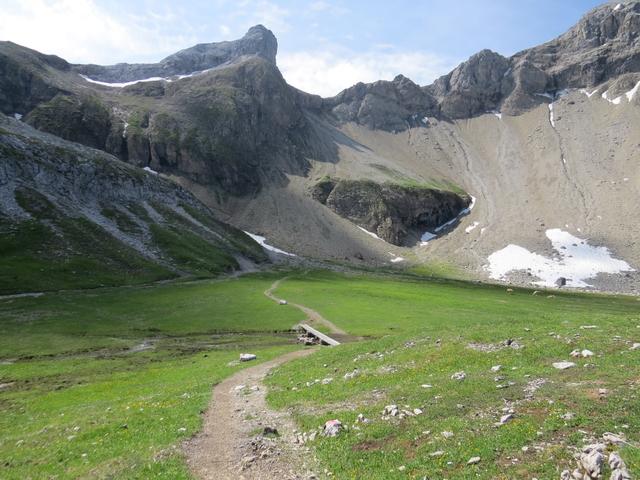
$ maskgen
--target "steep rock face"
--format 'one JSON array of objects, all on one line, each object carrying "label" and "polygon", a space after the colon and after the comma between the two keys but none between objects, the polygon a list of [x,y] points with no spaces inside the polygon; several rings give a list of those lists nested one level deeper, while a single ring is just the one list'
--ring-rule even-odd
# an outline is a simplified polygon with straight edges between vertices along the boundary
[{"label": "steep rock face", "polygon": [[396,184],[381,184],[365,180],[335,180],[327,179],[320,182],[313,188],[312,197],[341,216],[390,243],[400,246],[413,243],[426,231],[437,227],[455,218],[471,202],[468,196],[421,186],[408,186]]},{"label": "steep rock face", "polygon": [[528,61],[545,71],[550,78],[549,87],[561,88],[594,86],[620,74],[640,71],[640,2],[633,1],[616,4],[608,3],[593,10],[584,16],[575,26],[559,37],[542,45],[521,52],[513,56],[512,60],[514,64]]},{"label": "steep rock face", "polygon": [[402,130],[410,126],[414,126],[425,123],[425,117],[436,115],[438,110],[436,100],[426,91],[404,76],[399,75],[392,81],[380,81],[370,84],[360,83],[342,92],[335,97],[324,101],[323,107],[330,110],[333,115],[340,121],[345,122],[354,121],[373,129],[394,130]]},{"label": "steep rock face", "polygon": [[564,89],[593,87],[621,75],[640,71],[640,2],[636,0],[615,5],[609,3],[596,8],[584,16],[577,25],[559,37],[542,45],[522,51],[508,58],[489,50],[484,50],[474,55],[446,75],[439,78],[431,85],[423,87],[424,95],[415,103],[386,92],[369,102],[367,95],[380,89],[380,85],[385,85],[387,90],[395,90],[388,85],[397,82],[378,82],[370,84],[359,84],[344,91],[332,99],[326,99],[323,107],[341,121],[356,121],[371,128],[394,129],[405,129],[413,125],[405,120],[413,115],[436,114],[453,119],[468,118],[494,110],[513,115],[518,115],[547,101],[542,94],[553,93]]},{"label": "steep rock face", "polygon": [[87,76],[94,80],[111,83],[126,82],[155,77],[169,77],[177,75],[187,75],[195,72],[213,68],[226,63],[231,62],[247,55],[257,56],[275,65],[277,50],[277,41],[272,32],[261,25],[257,25],[251,28],[243,38],[235,41],[201,44],[186,49],[169,56],[155,64],[131,64],[123,63],[109,66],[89,65],[73,65],[74,71]]},{"label": "steep rock face", "polygon": [[512,87],[512,80],[505,75],[509,70],[509,59],[489,50],[483,50],[460,65],[447,75],[440,78],[429,88],[439,99],[442,113],[451,118],[465,118],[478,113],[497,109],[502,96]]},{"label": "steep rock face", "polygon": [[231,194],[244,195],[259,190],[264,181],[284,181],[282,171],[301,174],[307,169],[307,162],[304,157],[305,143],[309,137],[308,126],[302,110],[296,103],[296,95],[288,86],[275,66],[259,57],[252,57],[243,61],[202,75],[165,85],[162,97],[155,108],[118,111],[118,118],[114,120],[120,133],[111,135],[108,150],[135,165],[144,166],[181,175],[201,184],[211,185]]}]

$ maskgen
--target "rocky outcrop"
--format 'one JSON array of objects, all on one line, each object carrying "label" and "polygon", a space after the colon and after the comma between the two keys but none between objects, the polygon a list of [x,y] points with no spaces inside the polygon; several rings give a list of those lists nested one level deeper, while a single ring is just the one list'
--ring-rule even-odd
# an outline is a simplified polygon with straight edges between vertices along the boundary
[{"label": "rocky outcrop", "polygon": [[43,102],[31,111],[23,120],[42,131],[48,132],[67,140],[80,143],[87,146],[104,150],[111,128],[111,114],[100,98],[96,95],[84,95],[78,96],[59,94],[47,102]]},{"label": "rocky outcrop", "polygon": [[381,184],[366,180],[343,180],[325,179],[315,185],[311,193],[314,199],[325,205],[336,213],[390,243],[401,246],[415,243],[425,231],[436,228],[457,217],[471,202],[468,196],[418,185],[414,186],[388,183]]},{"label": "rocky outcrop", "polygon": [[426,125],[428,117],[436,115],[438,111],[437,103],[433,96],[406,77],[399,75],[392,81],[380,81],[370,84],[360,83],[342,92],[335,97],[324,101],[323,107],[328,110],[341,122],[356,122],[367,126],[372,129],[395,130],[403,130],[411,126]]},{"label": "rocky outcrop", "polygon": [[151,64],[132,64],[122,63],[110,66],[90,65],[74,65],[73,69],[80,74],[86,75],[93,80],[110,83],[127,82],[156,77],[170,77],[178,75],[187,75],[192,73],[209,69],[237,60],[244,56],[257,56],[275,65],[277,50],[277,41],[272,32],[261,25],[253,26],[240,40],[215,43],[199,44],[181,51],[169,56],[157,63]]},{"label": "rocky outcrop", "polygon": [[506,75],[510,68],[509,59],[489,50],[484,50],[475,55],[448,74],[438,79],[433,85],[427,88],[439,99],[441,112],[451,118],[464,118],[472,116],[480,112],[485,112],[498,109],[501,99],[512,87],[512,78]]}]

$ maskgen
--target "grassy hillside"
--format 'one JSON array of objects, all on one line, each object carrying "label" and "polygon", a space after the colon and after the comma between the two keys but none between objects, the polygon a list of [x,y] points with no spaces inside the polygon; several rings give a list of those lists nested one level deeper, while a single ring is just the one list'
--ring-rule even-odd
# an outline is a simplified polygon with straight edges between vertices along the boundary
[{"label": "grassy hillside", "polygon": [[[636,385],[640,374],[640,350],[629,350],[640,337],[640,303],[637,298],[539,293],[520,289],[510,294],[503,288],[455,282],[420,281],[392,278],[352,277],[322,273],[288,279],[276,293],[282,297],[310,306],[350,333],[377,336],[374,340],[321,351],[310,361],[287,363],[271,377],[270,403],[279,408],[292,408],[303,430],[308,432],[336,417],[351,427],[360,413],[370,420],[335,438],[321,438],[312,444],[326,467],[339,479],[464,478],[558,478],[561,470],[572,467],[572,447],[580,447],[607,432],[622,432],[633,446],[639,442],[640,404]],[[421,409],[425,413],[403,419],[381,420],[383,408],[391,403],[408,410]],[[622,446],[620,452],[632,472],[640,469],[638,447]],[[594,351],[594,357],[575,359],[569,355],[574,348]],[[573,360],[578,366],[564,371],[553,368],[552,362]],[[496,427],[506,408],[515,411],[515,418],[503,426]],[[333,383],[305,386],[307,381],[332,377]],[[510,339],[523,348],[514,349],[501,343]],[[451,375],[464,370],[465,380],[452,380]],[[482,457],[477,465],[466,464],[474,456]],[[356,369],[358,373],[351,380],[343,377]],[[501,364],[499,373],[490,369]]]},{"label": "grassy hillside", "polygon": [[0,115],[0,257],[0,294],[147,283],[179,277],[209,277],[239,269],[238,257],[257,263],[268,261],[262,248],[242,232],[215,219],[211,211],[185,190],[168,179],[121,162],[109,155],[41,133],[18,121]]},{"label": "grassy hillside", "polygon": [[3,461],[1,478],[6,479],[45,478],[73,479],[77,478],[176,479],[189,478],[179,450],[180,442],[199,430],[201,412],[210,400],[211,386],[243,366],[234,363],[240,352],[251,351],[262,361],[295,348],[292,336],[273,333],[288,329],[302,317],[295,309],[277,305],[261,294],[273,282],[271,277],[256,276],[222,282],[209,281],[185,284],[95,290],[91,292],[51,293],[41,297],[0,300],[0,457]]}]

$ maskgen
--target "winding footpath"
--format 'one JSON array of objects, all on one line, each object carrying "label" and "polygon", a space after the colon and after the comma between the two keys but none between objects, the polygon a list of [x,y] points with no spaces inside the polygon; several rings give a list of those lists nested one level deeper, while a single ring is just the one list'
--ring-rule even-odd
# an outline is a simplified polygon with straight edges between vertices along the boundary
[{"label": "winding footpath", "polygon": [[[345,336],[348,335],[346,331],[342,330],[330,321],[325,318],[318,312],[303,305],[292,303],[287,303],[290,305],[302,311],[307,317],[306,322],[314,326],[322,325],[328,328],[332,334]],[[267,289],[264,293],[267,297],[278,303],[284,299],[275,296],[273,293],[280,285],[284,281],[290,277],[285,277],[274,282],[269,289]]]},{"label": "winding footpath", "polygon": [[[266,393],[264,378],[272,369],[292,360],[305,357],[316,352],[317,348],[299,350],[282,355],[274,359],[239,371],[215,386],[209,407],[204,416],[203,431],[184,444],[184,449],[189,467],[195,477],[202,480],[298,480],[314,478],[313,472],[315,461],[308,448],[295,443],[295,424],[287,412],[269,409],[265,401]],[[335,335],[347,335],[345,331],[339,328],[316,311],[302,305],[289,304],[305,313],[308,323],[325,326]],[[275,302],[282,301],[273,293],[286,277],[275,282],[263,293]],[[260,436],[265,427],[276,428],[279,435],[275,437]]]}]

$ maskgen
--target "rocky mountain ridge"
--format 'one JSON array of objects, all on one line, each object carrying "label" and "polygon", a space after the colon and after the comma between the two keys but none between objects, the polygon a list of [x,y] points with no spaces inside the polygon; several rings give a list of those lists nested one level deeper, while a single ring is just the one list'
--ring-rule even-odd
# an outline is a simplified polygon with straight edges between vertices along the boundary
[{"label": "rocky mountain ridge", "polygon": [[[631,257],[639,259],[625,221],[636,217],[623,206],[636,184],[633,130],[637,123],[637,87],[640,77],[638,32],[639,0],[619,4],[605,4],[588,13],[577,25],[556,39],[507,58],[490,50],[482,50],[430,85],[422,86],[399,74],[394,80],[356,85],[329,99],[305,93],[288,85],[276,65],[277,40],[264,26],[253,27],[241,41],[199,45],[151,65],[80,66],[8,43],[0,45],[0,110],[9,115],[20,114],[25,123],[60,137],[108,152],[128,163],[162,172],[193,192],[224,219],[244,229],[269,234],[287,250],[309,256],[343,260],[388,261],[389,250],[417,262],[440,255],[482,275],[487,256],[508,241],[549,249],[539,238],[547,224],[577,228]],[[414,234],[418,213],[403,219],[386,208],[357,212],[359,202],[313,201],[314,186],[326,176],[354,185],[371,181],[379,195],[385,185],[437,185],[443,199],[451,192],[479,198],[473,214],[459,220],[462,229],[450,227],[438,239],[408,251],[394,249]],[[390,243],[372,240],[353,225],[374,230]],[[421,196],[407,189],[403,194],[411,206]],[[613,225],[612,214],[625,210],[625,220]],[[605,192],[605,185],[614,185],[617,192]]]},{"label": "rocky mountain ridge", "polygon": [[259,24],[247,30],[249,31],[239,40],[214,43],[199,44],[173,54],[154,64],[132,64],[122,63],[110,66],[90,65],[72,65],[71,69],[80,74],[85,75],[96,81],[108,83],[123,83],[152,78],[167,78],[190,74],[203,71],[236,61],[246,55],[259,57],[274,65],[276,64],[277,40],[271,31]]}]

